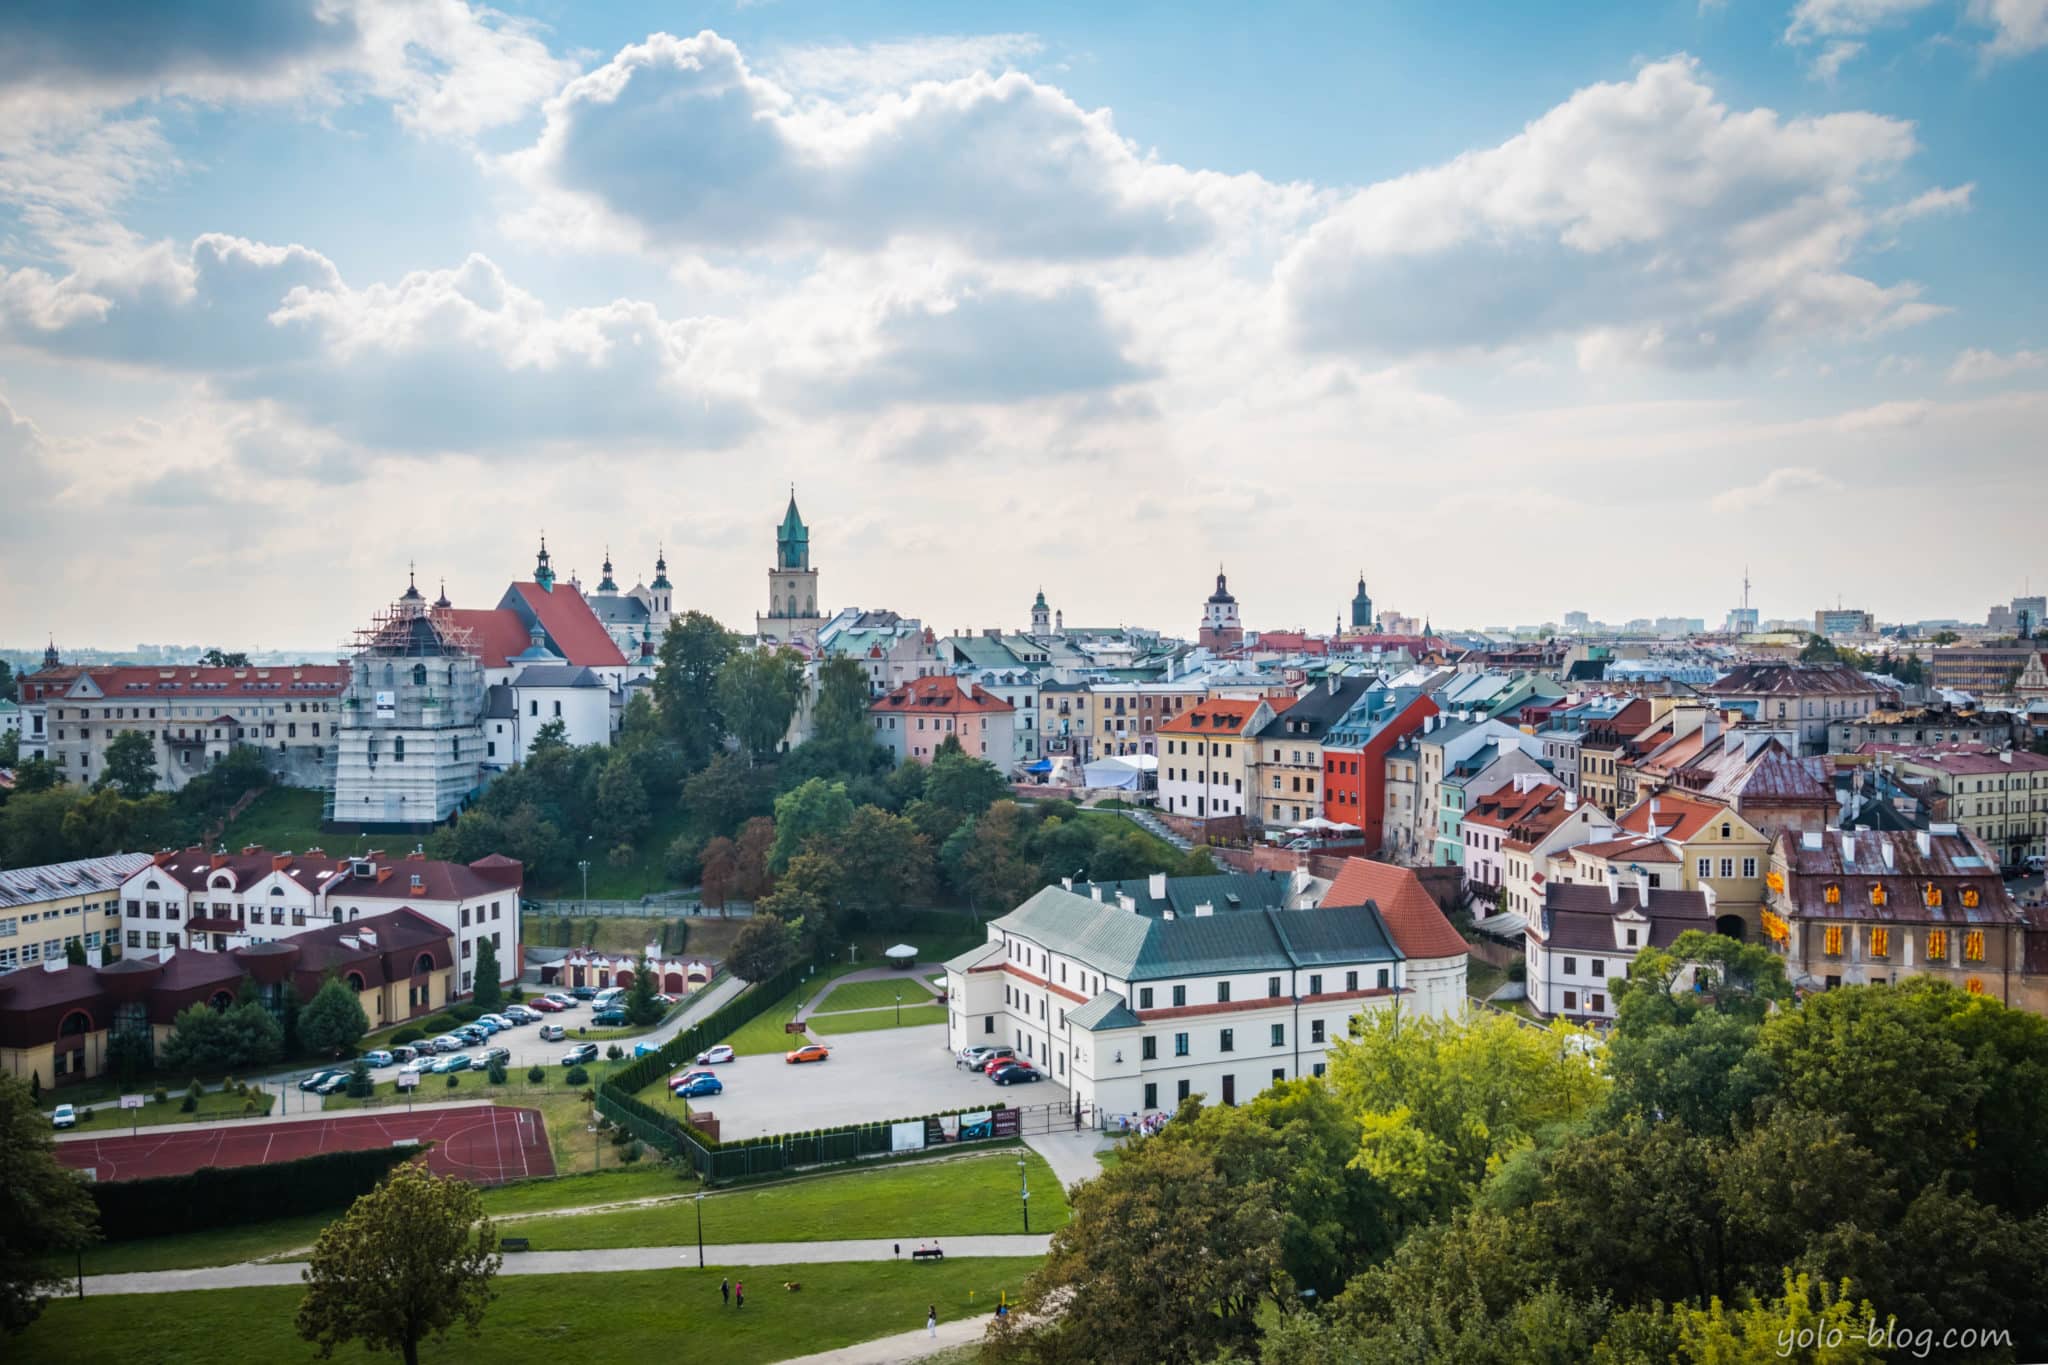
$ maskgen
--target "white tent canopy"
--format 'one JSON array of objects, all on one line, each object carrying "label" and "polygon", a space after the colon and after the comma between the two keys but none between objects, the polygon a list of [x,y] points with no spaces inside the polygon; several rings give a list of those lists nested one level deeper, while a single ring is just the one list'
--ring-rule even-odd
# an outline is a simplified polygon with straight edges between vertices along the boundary
[{"label": "white tent canopy", "polygon": [[885,956],[892,960],[914,959],[918,951],[915,946],[904,944],[899,944],[885,950]]},{"label": "white tent canopy", "polygon": [[1084,787],[1136,790],[1141,787],[1144,775],[1156,771],[1158,759],[1149,755],[1126,755],[1101,759],[1086,765],[1083,770],[1083,783]]}]

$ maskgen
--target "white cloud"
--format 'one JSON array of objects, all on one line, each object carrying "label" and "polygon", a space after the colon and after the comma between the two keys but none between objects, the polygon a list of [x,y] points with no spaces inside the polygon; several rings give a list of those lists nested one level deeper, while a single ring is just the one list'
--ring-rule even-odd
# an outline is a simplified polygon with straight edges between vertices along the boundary
[{"label": "white cloud", "polygon": [[1951,383],[1975,383],[2004,379],[2019,373],[2048,368],[2048,351],[2020,350],[2007,354],[1981,349],[1967,349],[1960,353],[1946,376]]},{"label": "white cloud", "polygon": [[766,65],[766,74],[791,91],[837,97],[865,94],[926,80],[951,81],[983,71],[1003,69],[1042,52],[1043,45],[1037,36],[1026,32],[968,35],[933,35],[867,44],[826,44],[789,47],[776,51]]},{"label": "white cloud", "polygon": [[1631,82],[1584,88],[1503,144],[1358,191],[1309,232],[1281,265],[1280,281],[1295,334],[1310,349],[1394,356],[1498,348],[1555,338],[1577,338],[1583,365],[1629,360],[1685,367],[1740,359],[1779,340],[1811,336],[1871,335],[1937,314],[1911,282],[1881,285],[1848,269],[1873,224],[1863,200],[1917,150],[1911,124],[1862,112],[1784,120],[1768,109],[1732,110],[1717,99],[1690,58],[1646,65]]},{"label": "white cloud", "polygon": [[1785,34],[1787,41],[1802,42],[1823,38],[1865,34],[1873,30],[1901,22],[1933,4],[1937,0],[1799,0]]},{"label": "white cloud", "polygon": [[2026,55],[2048,46],[2048,0],[1970,0],[1968,14],[1973,22],[1994,30],[1994,37],[1985,49],[1986,58],[1992,60]]},{"label": "white cloud", "polygon": [[1806,494],[1840,491],[1840,482],[1810,467],[1791,466],[1775,469],[1755,484],[1726,490],[1714,496],[1710,505],[1716,513],[1743,513],[1779,504]]},{"label": "white cloud", "polygon": [[[1825,43],[1812,68],[1818,77],[1831,82],[1844,64],[1866,49],[1861,37],[1902,26],[1938,5],[1939,0],[1799,0],[1784,35],[1787,42],[1802,45]],[[1955,18],[1993,35],[1978,48],[1985,62],[2023,56],[2048,46],[2048,0],[1965,0]]]},{"label": "white cloud", "polygon": [[948,242],[987,258],[1077,259],[1180,254],[1211,240],[1218,226],[1204,198],[1228,193],[1226,177],[1204,177],[1148,161],[1114,131],[1107,113],[1086,113],[1061,92],[1016,73],[929,82],[858,105],[803,100],[752,70],[733,42],[707,31],[687,40],[658,33],[569,84],[547,107],[546,127],[535,145],[504,160],[531,193],[573,201],[554,210],[564,219],[602,220],[624,239],[683,251],[880,249],[900,239]]},{"label": "white cloud", "polygon": [[1820,55],[1813,63],[1813,75],[1824,83],[1832,84],[1845,64],[1864,51],[1865,45],[1861,41],[1847,40],[1836,40],[1828,43]]}]

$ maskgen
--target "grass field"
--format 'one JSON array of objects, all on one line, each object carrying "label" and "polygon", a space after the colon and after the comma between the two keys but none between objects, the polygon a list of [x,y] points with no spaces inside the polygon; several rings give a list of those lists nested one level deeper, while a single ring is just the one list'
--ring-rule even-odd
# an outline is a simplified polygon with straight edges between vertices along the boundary
[{"label": "grass field", "polygon": [[906,1003],[899,1012],[893,1005],[889,1008],[811,1015],[807,1023],[812,1034],[823,1036],[945,1023],[946,1007],[936,1004],[913,1005]]},{"label": "grass field", "polygon": [[930,1003],[931,993],[910,973],[897,980],[868,980],[844,982],[835,985],[817,1004],[813,1013],[837,1012],[891,1006],[896,1003],[899,993],[905,1005]]},{"label": "grass field", "polygon": [[[892,1241],[1023,1231],[1017,1162],[1021,1154],[1032,1190],[1032,1231],[1049,1232],[1065,1224],[1069,1215],[1059,1180],[1040,1156],[1022,1146],[1007,1144],[974,1153],[814,1176],[706,1196],[702,1204],[705,1242],[773,1242],[873,1238]],[[693,1244],[697,1235],[695,1201],[685,1198],[669,1203],[601,1213],[552,1215],[520,1220],[517,1231],[541,1251]]]},{"label": "grass field", "polygon": [[[236,1094],[216,1090],[203,1093],[193,1114],[182,1112],[183,1093],[173,1090],[165,1103],[159,1104],[152,1099],[139,1110],[121,1110],[114,1096],[94,1102],[90,1119],[81,1118],[73,1131],[98,1131],[117,1132],[137,1126],[155,1126],[245,1116],[247,1100]],[[277,1095],[251,1090],[257,1115],[268,1115],[276,1101]],[[66,1094],[58,1097],[60,1102],[80,1103]]]},{"label": "grass field", "polygon": [[[692,1358],[730,1365],[755,1365],[922,1328],[928,1303],[946,1320],[987,1314],[1001,1291],[1016,1292],[1038,1263],[1036,1259],[954,1259],[938,1263],[874,1262],[748,1267],[737,1273],[749,1289],[743,1311],[720,1306],[720,1268],[500,1278],[478,1341],[459,1333],[421,1346],[422,1363],[495,1360],[654,1360],[671,1358],[686,1341]],[[54,1301],[13,1347],[23,1360],[80,1365],[215,1365],[224,1358],[282,1363],[316,1360],[314,1348],[296,1336],[293,1319],[304,1290],[290,1286]],[[392,1359],[351,1344],[336,1351],[335,1360],[368,1363]],[[785,1293],[783,1282],[801,1282],[802,1293]]]},{"label": "grass field", "polygon": [[1476,999],[1486,999],[1507,980],[1506,970],[1470,957],[1468,961],[1466,989],[1469,997]]},{"label": "grass field", "polygon": [[369,837],[321,832],[323,794],[319,790],[275,786],[264,791],[223,833],[222,842],[233,849],[253,843],[280,852],[287,850],[302,854],[314,846],[336,856],[363,851],[377,845]]}]

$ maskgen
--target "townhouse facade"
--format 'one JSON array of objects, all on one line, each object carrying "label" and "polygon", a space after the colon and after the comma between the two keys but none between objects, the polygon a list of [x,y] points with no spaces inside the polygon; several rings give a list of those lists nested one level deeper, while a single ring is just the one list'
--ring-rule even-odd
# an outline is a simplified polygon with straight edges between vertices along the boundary
[{"label": "townhouse facade", "polygon": [[1655,888],[1645,873],[1626,877],[1617,871],[1596,884],[1552,883],[1546,887],[1540,911],[1524,925],[1527,1000],[1538,1017],[1589,1022],[1611,1022],[1616,1012],[1612,982],[1627,978],[1631,965],[1645,948],[1668,948],[1685,930],[1713,931],[1712,893]]},{"label": "townhouse facade", "polygon": [[1802,755],[1826,752],[1830,727],[1865,716],[1881,707],[1895,704],[1896,693],[1846,665],[1765,662],[1740,665],[1702,690],[1705,695],[1725,701],[1741,701],[1753,705],[1758,723],[1795,730]]},{"label": "townhouse facade", "polygon": [[1413,791],[1390,793],[1388,782],[1389,753],[1440,712],[1421,686],[1393,687],[1370,685],[1345,715],[1325,732],[1323,744],[1324,818],[1359,826],[1366,847],[1381,850],[1411,831],[1412,810],[1406,805],[1397,808],[1391,802],[1405,794],[1413,805]]},{"label": "townhouse facade", "polygon": [[2023,750],[1964,747],[1896,751],[1887,756],[1902,776],[1924,782],[1933,788],[1932,818],[1940,822],[1951,823],[1992,850],[2007,867],[2021,867],[2030,856],[2048,854],[2048,757]]},{"label": "townhouse facade", "polygon": [[929,763],[947,738],[956,739],[967,755],[993,763],[1006,777],[1017,765],[1016,709],[980,686],[946,675],[915,679],[875,700],[868,709],[878,740],[897,762]]},{"label": "townhouse facade", "polygon": [[[1248,813],[1247,781],[1255,786],[1248,799],[1256,805],[1256,767],[1260,732],[1275,716],[1275,705],[1264,700],[1217,699],[1197,702],[1159,727],[1159,809],[1170,815],[1196,821],[1240,819]],[[1289,699],[1278,699],[1284,708]]]},{"label": "townhouse facade", "polygon": [[1372,682],[1364,677],[1332,676],[1307,686],[1293,704],[1277,714],[1258,733],[1254,785],[1257,795],[1251,811],[1258,822],[1269,829],[1285,829],[1309,819],[1325,816],[1323,801],[1323,741],[1330,728],[1341,720]]}]

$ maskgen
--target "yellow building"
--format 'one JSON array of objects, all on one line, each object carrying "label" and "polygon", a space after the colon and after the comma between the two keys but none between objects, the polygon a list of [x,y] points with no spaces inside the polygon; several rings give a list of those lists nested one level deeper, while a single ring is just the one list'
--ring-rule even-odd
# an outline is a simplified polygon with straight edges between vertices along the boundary
[{"label": "yellow building", "polygon": [[1892,756],[1902,776],[1931,783],[1937,793],[1933,803],[1935,819],[1952,822],[1985,844],[2007,866],[2020,866],[2029,856],[2048,853],[2048,757],[2026,751],[1961,748],[1900,753]]},{"label": "yellow building", "polygon": [[147,854],[124,854],[0,872],[0,973],[66,960],[68,944],[78,943],[89,960],[97,961],[106,949],[117,948],[120,936],[119,890],[123,880],[152,861]]}]

